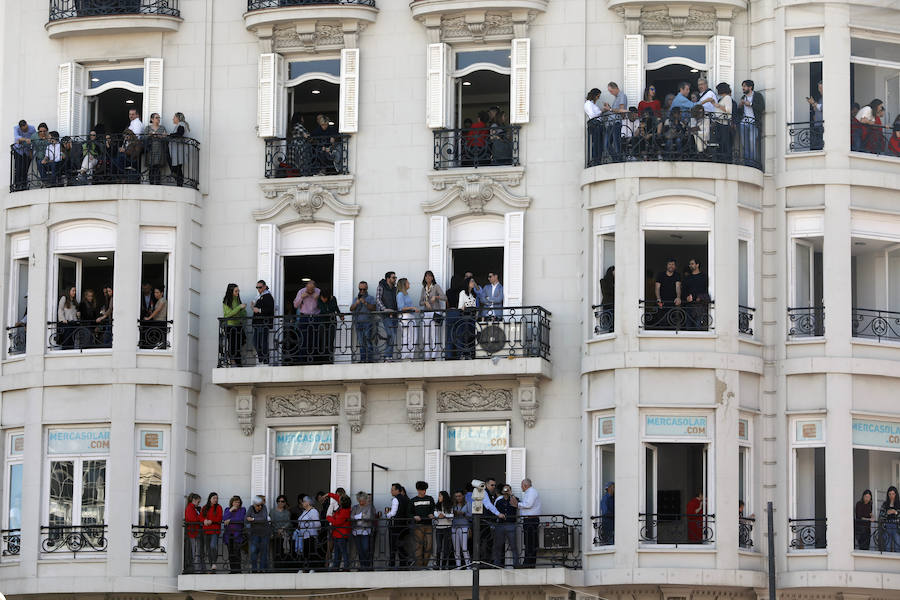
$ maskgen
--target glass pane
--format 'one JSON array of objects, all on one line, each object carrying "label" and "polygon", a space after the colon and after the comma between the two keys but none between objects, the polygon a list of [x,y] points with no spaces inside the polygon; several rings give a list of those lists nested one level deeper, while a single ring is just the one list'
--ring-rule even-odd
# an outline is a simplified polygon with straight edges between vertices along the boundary
[{"label": "glass pane", "polygon": [[[746,487],[747,483],[746,479],[747,475],[746,470],[746,465],[747,449],[742,447],[739,450],[739,481],[738,500],[746,502]],[[744,511],[749,515],[750,512]]]},{"label": "glass pane", "polygon": [[74,465],[73,461],[53,461],[50,465],[49,500],[49,526],[71,525],[73,517]]},{"label": "glass pane", "polygon": [[501,67],[509,68],[511,66],[510,49],[502,49],[500,50],[489,50],[458,52],[456,54],[456,69],[463,69],[477,63],[488,63],[497,65]]},{"label": "glass pane", "polygon": [[900,62],[900,44],[859,38],[851,38],[851,54],[852,56],[897,62]]},{"label": "glass pane", "polygon": [[702,63],[706,63],[706,47],[703,45],[673,44],[648,44],[647,49],[647,60],[649,64],[666,58],[675,57],[685,58],[695,62]]},{"label": "glass pane", "polygon": [[89,88],[96,88],[113,81],[121,81],[140,86],[142,86],[144,82],[143,68],[139,67],[127,68],[89,71]]},{"label": "glass pane", "polygon": [[814,110],[807,100],[808,96],[819,102],[823,101],[818,89],[818,84],[822,79],[822,65],[820,61],[807,63],[798,63],[793,65],[793,82],[794,90],[793,107],[793,121],[798,122],[807,122],[822,118],[821,116],[815,117]]},{"label": "glass pane", "polygon": [[615,265],[615,241],[614,237],[604,236],[603,241],[602,253],[603,259],[601,278],[605,273],[607,268]]},{"label": "glass pane", "polygon": [[794,56],[798,57],[803,56],[819,55],[821,52],[820,50],[819,35],[813,35],[811,36],[802,36],[794,38]]},{"label": "glass pane", "polygon": [[160,526],[161,497],[162,485],[162,462],[153,460],[141,460],[139,467],[139,504],[138,525],[150,527]]},{"label": "glass pane", "polygon": [[324,73],[336,76],[340,76],[340,59],[328,59],[326,60],[299,61],[289,62],[289,79],[293,79],[308,73]]},{"label": "glass pane", "polygon": [[810,273],[810,247],[798,243],[795,247],[795,297],[794,302],[797,308],[807,307],[811,305]]},{"label": "glass pane", "polygon": [[748,297],[749,279],[748,244],[746,240],[739,240],[739,304],[745,306],[750,306]]},{"label": "glass pane", "polygon": [[23,464],[12,464],[10,468],[8,510],[8,529],[19,529],[21,525],[22,478]]},{"label": "glass pane", "polygon": [[83,486],[81,502],[81,525],[104,524],[106,469],[106,460],[85,460],[82,465],[82,480]]},{"label": "glass pane", "polygon": [[889,301],[888,310],[895,311],[900,311],[900,250],[895,250],[888,253],[888,289]]}]

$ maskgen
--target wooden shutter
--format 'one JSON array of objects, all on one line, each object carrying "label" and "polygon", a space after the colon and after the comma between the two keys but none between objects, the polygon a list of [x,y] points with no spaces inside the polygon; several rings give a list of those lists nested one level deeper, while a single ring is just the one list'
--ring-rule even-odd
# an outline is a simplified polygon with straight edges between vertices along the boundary
[{"label": "wooden shutter", "polygon": [[434,273],[435,281],[439,284],[446,290],[450,283],[445,280],[445,270],[447,263],[446,232],[447,234],[447,218],[442,216],[431,216],[429,224],[429,269]]},{"label": "wooden shutter", "polygon": [[426,119],[428,128],[442,128],[447,126],[448,116],[446,107],[447,101],[447,76],[449,49],[448,43],[436,43],[428,45],[427,64],[427,80]]},{"label": "wooden shutter", "polygon": [[354,298],[353,264],[354,260],[354,221],[349,220],[335,222],[334,235],[334,260],[333,293],[338,302],[342,312],[349,312],[349,306]]},{"label": "wooden shutter", "polygon": [[269,462],[267,454],[260,454],[251,456],[251,472],[250,495],[250,500],[246,503],[249,505],[255,495],[266,495],[268,487],[268,478]]},{"label": "wooden shutter", "polygon": [[359,75],[359,49],[342,49],[341,54],[340,81],[340,96],[339,111],[340,115],[339,132],[344,133],[354,133],[358,131],[358,97]]},{"label": "wooden shutter", "polygon": [[512,307],[522,306],[523,296],[523,255],[524,233],[524,212],[513,212],[505,215],[504,271],[504,278],[502,282],[504,290],[504,305]]},{"label": "wooden shutter", "polygon": [[514,493],[521,493],[521,482],[526,476],[526,449],[510,447],[507,450],[506,456],[507,460],[506,470],[507,474],[507,480]]},{"label": "wooden shutter", "polygon": [[425,451],[425,462],[423,479],[428,485],[428,492],[432,497],[436,498],[438,493],[441,489],[442,485],[441,474],[442,453],[440,449]]},{"label": "wooden shutter", "polygon": [[331,486],[330,491],[334,491],[339,487],[343,487],[348,494],[352,494],[351,487],[351,453],[338,453],[336,452],[332,454],[331,471]]},{"label": "wooden shutter", "polygon": [[511,59],[510,100],[511,114],[510,123],[515,124],[529,123],[530,95],[530,38],[520,38],[511,40]]},{"label": "wooden shutter", "polygon": [[708,82],[713,91],[719,83],[726,83],[734,90],[734,59],[735,41],[733,36],[714,36],[712,45],[714,51],[713,58],[715,62],[715,79]]},{"label": "wooden shutter", "polygon": [[141,115],[143,123],[149,123],[151,113],[159,113],[162,119],[163,70],[163,58],[145,58],[144,65],[143,115]]},{"label": "wooden shutter", "polygon": [[84,102],[83,86],[84,70],[78,63],[70,62],[59,64],[58,71],[57,128],[61,136],[70,135],[80,135],[84,133],[83,128]]},{"label": "wooden shutter", "polygon": [[258,229],[257,279],[265,281],[272,292],[276,305],[276,311],[280,303],[277,298],[275,291],[281,287],[277,287],[278,281],[278,273],[280,269],[278,262],[278,239],[279,231],[276,225],[272,224],[259,224]]},{"label": "wooden shutter", "polygon": [[258,113],[257,120],[259,137],[267,138],[272,137],[284,137],[284,132],[286,119],[284,114],[284,83],[283,79],[284,59],[279,53],[265,53],[260,55],[258,71]]},{"label": "wooden shutter", "polygon": [[643,35],[625,35],[624,44],[624,67],[623,74],[624,78],[623,89],[630,104],[636,106],[643,96],[644,80],[643,55]]}]

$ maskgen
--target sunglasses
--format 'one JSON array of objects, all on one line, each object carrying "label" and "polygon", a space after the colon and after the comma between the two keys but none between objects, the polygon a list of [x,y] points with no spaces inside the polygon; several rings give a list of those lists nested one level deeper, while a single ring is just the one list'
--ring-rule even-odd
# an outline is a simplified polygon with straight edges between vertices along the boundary
[{"label": "sunglasses", "polygon": [[264,286],[259,285],[255,287],[259,290],[264,289]]}]

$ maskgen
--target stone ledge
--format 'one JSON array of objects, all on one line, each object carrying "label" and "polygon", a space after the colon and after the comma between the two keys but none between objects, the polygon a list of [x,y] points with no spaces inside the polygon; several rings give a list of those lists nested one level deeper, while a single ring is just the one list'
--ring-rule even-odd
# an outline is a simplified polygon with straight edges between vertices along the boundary
[{"label": "stone ledge", "polygon": [[581,177],[581,186],[583,187],[596,183],[628,178],[691,179],[706,179],[734,181],[753,185],[762,188],[765,175],[762,171],[753,167],[706,162],[676,161],[634,161],[632,162],[612,163],[590,167],[583,169]]},{"label": "stone ledge", "polygon": [[132,14],[130,15],[115,15],[88,17],[75,17],[51,21],[45,24],[45,29],[51,39],[74,36],[150,32],[177,32],[182,22],[183,18],[166,15],[146,14]]}]

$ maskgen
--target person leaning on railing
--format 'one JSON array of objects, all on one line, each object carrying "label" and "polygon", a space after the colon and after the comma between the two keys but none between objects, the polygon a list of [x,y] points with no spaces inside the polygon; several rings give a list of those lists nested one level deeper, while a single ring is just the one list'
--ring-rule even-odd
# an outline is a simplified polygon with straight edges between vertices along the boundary
[{"label": "person leaning on railing", "polygon": [[227,358],[229,366],[241,366],[241,349],[244,342],[243,319],[246,315],[246,304],[241,302],[239,285],[232,283],[228,283],[223,301],[223,317],[225,318],[224,333],[225,354]]},{"label": "person leaning on railing", "polygon": [[256,495],[253,500],[251,507],[247,512],[245,520],[249,527],[251,573],[259,573],[268,568],[268,547],[271,530],[264,496]]},{"label": "person leaning on railing", "polygon": [[176,184],[178,187],[182,187],[184,179],[183,171],[184,165],[187,161],[187,147],[182,139],[186,133],[190,131],[190,127],[182,112],[176,112],[173,117],[173,123],[174,131],[167,137],[175,139],[174,143],[169,143],[169,154],[170,168]]},{"label": "person leaning on railing", "polygon": [[200,573],[205,572],[204,557],[201,534],[202,530],[203,518],[200,512],[200,507],[201,497],[195,493],[191,493],[188,497],[188,501],[184,512],[185,530],[190,548],[191,564],[192,573]]},{"label": "person leaning on railing", "polygon": [[223,512],[222,521],[224,525],[222,544],[227,547],[229,560],[230,573],[235,574],[241,572],[241,547],[244,541],[244,533],[246,510],[242,505],[242,500],[240,496],[235,495],[229,500],[229,505]]},{"label": "person leaning on railing", "polygon": [[372,566],[372,554],[373,546],[372,541],[376,516],[374,509],[370,502],[370,496],[365,492],[361,491],[356,494],[357,504],[351,507],[352,537],[356,549],[359,566],[362,570],[370,570]]}]

